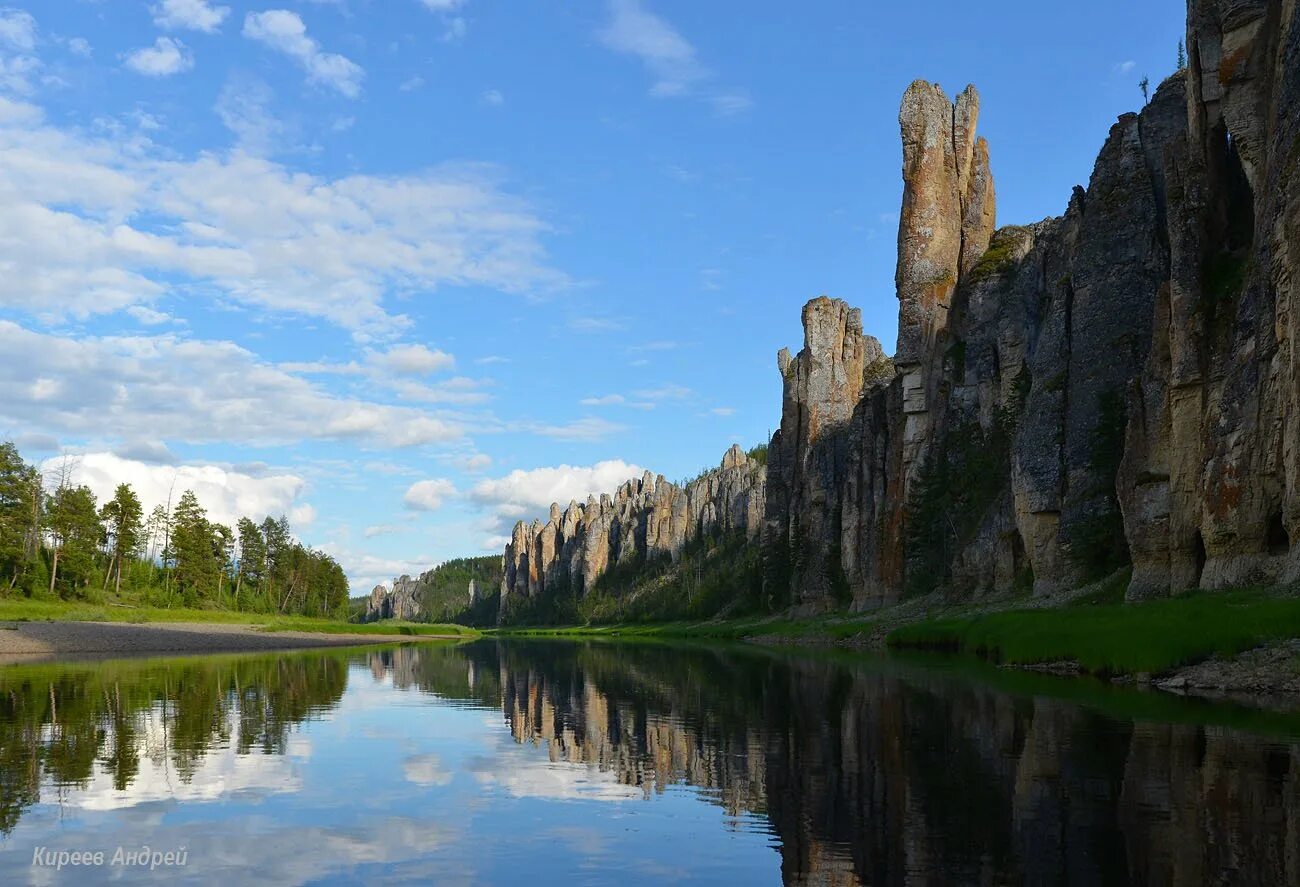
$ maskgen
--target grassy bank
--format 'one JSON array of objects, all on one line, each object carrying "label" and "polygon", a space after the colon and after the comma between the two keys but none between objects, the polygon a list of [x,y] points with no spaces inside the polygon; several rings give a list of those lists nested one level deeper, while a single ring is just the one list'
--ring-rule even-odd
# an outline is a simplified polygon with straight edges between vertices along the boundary
[{"label": "grassy bank", "polygon": [[962,618],[945,618],[914,623],[894,630],[887,639],[891,648],[947,651],[977,656],[998,663],[1025,665],[1076,661],[1083,670],[1098,674],[1160,673],[1218,656],[1232,656],[1262,644],[1300,636],[1300,598],[1262,591],[1204,593],[1137,604],[1107,603],[1034,610],[1012,610]]},{"label": "grassy bank", "polygon": [[0,622],[52,621],[124,622],[137,624],[163,622],[176,623],[247,625],[266,631],[294,631],[339,634],[362,634],[424,636],[477,637],[479,632],[474,629],[452,624],[425,624],[394,622],[360,624],[328,619],[204,609],[138,607],[111,604],[99,605],[51,600],[37,600],[22,598],[0,598]]},{"label": "grassy bank", "polygon": [[488,630],[487,634],[506,637],[551,637],[639,639],[696,639],[739,640],[759,638],[788,638],[792,640],[810,642],[833,642],[853,637],[870,630],[872,621],[858,617],[829,616],[802,620],[778,619],[748,619],[572,626],[507,628]]}]

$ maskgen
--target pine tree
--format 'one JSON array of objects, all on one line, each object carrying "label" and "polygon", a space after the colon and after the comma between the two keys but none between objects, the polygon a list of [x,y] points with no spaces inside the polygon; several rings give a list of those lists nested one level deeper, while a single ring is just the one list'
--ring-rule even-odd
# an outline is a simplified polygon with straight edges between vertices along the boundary
[{"label": "pine tree", "polygon": [[100,517],[105,526],[110,548],[110,572],[114,577],[114,590],[120,593],[123,566],[128,557],[134,557],[141,545],[143,533],[143,508],[138,497],[130,486],[124,483],[117,486],[113,499],[105,503],[100,512]]},{"label": "pine tree", "polygon": [[59,486],[51,496],[45,516],[45,526],[51,537],[53,551],[49,592],[54,593],[59,586],[73,592],[87,584],[94,567],[94,558],[103,538],[103,531],[93,492],[87,487],[64,483]]},{"label": "pine tree", "polygon": [[239,541],[239,554],[236,578],[236,607],[241,606],[244,585],[248,585],[253,592],[260,589],[266,569],[266,547],[264,538],[260,529],[251,519],[244,517],[239,519],[237,526]]},{"label": "pine tree", "polygon": [[1187,65],[1187,56],[1184,42],[1181,38],[1178,42],[1177,55],[1177,70],[1182,71],[1186,69]]},{"label": "pine tree", "polygon": [[215,589],[219,581],[219,564],[213,540],[214,536],[212,525],[207,518],[207,514],[192,491],[186,491],[181,497],[173,514],[171,540],[171,553],[175,566],[175,582],[184,602],[191,606],[196,605],[205,594]]},{"label": "pine tree", "polygon": [[36,469],[24,462],[13,443],[0,443],[0,566],[4,571],[9,589],[17,586],[38,549],[41,496],[40,479]]}]

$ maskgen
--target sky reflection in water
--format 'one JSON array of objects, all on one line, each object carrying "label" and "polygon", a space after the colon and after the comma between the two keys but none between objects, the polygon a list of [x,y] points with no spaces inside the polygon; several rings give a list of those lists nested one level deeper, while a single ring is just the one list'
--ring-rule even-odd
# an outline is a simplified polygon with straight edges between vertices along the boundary
[{"label": "sky reflection in water", "polygon": [[[441,883],[780,883],[1021,882],[1295,883],[1300,834],[1300,751],[1291,740],[1298,718],[1024,676],[969,677],[948,670],[874,661],[848,665],[775,653],[534,642],[59,666],[16,666],[0,672],[0,884],[109,881],[336,883],[416,880]],[[33,868],[32,848],[112,850],[146,845],[156,850],[187,849],[186,867],[156,870]]]}]

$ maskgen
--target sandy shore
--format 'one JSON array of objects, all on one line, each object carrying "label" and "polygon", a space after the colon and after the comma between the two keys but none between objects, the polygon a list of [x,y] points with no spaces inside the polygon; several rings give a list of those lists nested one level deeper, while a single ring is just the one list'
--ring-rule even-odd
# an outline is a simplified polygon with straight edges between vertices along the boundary
[{"label": "sandy shore", "polygon": [[146,655],[262,651],[416,642],[435,638],[428,636],[357,634],[328,634],[291,631],[263,632],[246,625],[175,623],[43,622],[0,622],[0,664],[93,658],[98,659]]}]

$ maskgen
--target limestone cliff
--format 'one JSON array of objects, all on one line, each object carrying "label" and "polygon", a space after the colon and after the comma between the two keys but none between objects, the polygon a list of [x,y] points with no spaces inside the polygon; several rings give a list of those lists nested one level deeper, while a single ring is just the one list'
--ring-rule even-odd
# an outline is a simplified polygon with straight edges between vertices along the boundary
[{"label": "limestone cliff", "polygon": [[[1296,259],[1300,246],[1300,121],[1300,26],[1291,3],[1196,0],[1188,11],[1189,68],[1165,81],[1141,113],[1123,115],[1110,130],[1086,189],[1077,187],[1064,216],[991,233],[994,200],[986,146],[974,137],[978,100],[970,87],[952,104],[937,87],[919,82],[907,90],[901,113],[905,181],[898,256],[899,337],[894,380],[866,387],[834,377],[834,431],[800,426],[828,395],[803,381],[786,354],[777,356],[787,389],[781,431],[772,448],[765,552],[769,577],[795,605],[870,607],[935,588],[966,596],[1023,585],[1042,593],[1078,585],[1132,562],[1131,598],[1300,577],[1296,533],[1300,526],[1300,381],[1296,358]],[[815,299],[804,311],[805,339],[822,347],[800,361],[836,365],[842,350],[822,315],[850,316],[847,306]]]},{"label": "limestone cliff", "polygon": [[727,451],[720,465],[681,487],[647,471],[641,478],[628,480],[612,495],[590,496],[583,505],[572,500],[564,510],[552,503],[547,522],[517,523],[505,551],[500,603],[503,619],[523,602],[536,602],[562,593],[579,597],[612,567],[665,558],[676,560],[690,542],[708,535],[738,533],[757,542],[764,508],[765,486],[763,466],[735,444]]},{"label": "limestone cliff", "polygon": [[502,597],[533,597],[560,583],[580,594],[610,567],[642,557],[673,555],[706,525],[740,528],[761,541],[764,599],[773,609],[871,608],[938,589],[959,598],[1019,587],[1042,594],[1074,588],[1132,565],[1129,598],[1300,578],[1300,319],[1300,17],[1292,0],[1190,0],[1187,23],[1188,67],[1165,80],[1141,112],[1124,114],[1111,126],[1086,187],[1076,186],[1061,216],[997,230],[990,146],[976,134],[980,98],[970,86],[952,102],[938,85],[917,81],[906,90],[900,114],[904,179],[897,255],[898,343],[892,360],[862,328],[861,313],[836,299],[816,298],[803,309],[804,344],[798,355],[777,354],[783,385],[780,429],[770,443],[767,470],[736,463],[682,490],[647,476],[584,506],[552,507],[549,521],[517,526],[507,552]]},{"label": "limestone cliff", "polygon": [[397,619],[409,621],[421,621],[424,611],[417,594],[419,582],[408,575],[403,575],[394,579],[391,591],[380,585],[375,586],[366,604],[363,621],[370,622],[385,619]]}]

